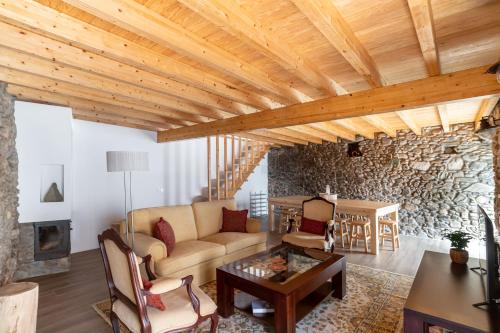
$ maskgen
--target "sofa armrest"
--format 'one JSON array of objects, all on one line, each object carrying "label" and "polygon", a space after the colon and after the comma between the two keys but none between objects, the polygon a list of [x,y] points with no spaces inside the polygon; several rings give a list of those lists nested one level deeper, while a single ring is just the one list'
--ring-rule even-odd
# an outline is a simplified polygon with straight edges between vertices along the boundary
[{"label": "sofa armrest", "polygon": [[246,227],[246,231],[249,233],[257,233],[261,231],[261,227],[262,221],[258,219],[252,218],[248,218],[247,220]]},{"label": "sofa armrest", "polygon": [[163,258],[167,257],[167,249],[165,244],[161,241],[150,236],[146,235],[142,233],[134,233],[134,251],[138,256],[143,257],[148,256],[146,255],[151,255],[153,262],[157,262]]}]

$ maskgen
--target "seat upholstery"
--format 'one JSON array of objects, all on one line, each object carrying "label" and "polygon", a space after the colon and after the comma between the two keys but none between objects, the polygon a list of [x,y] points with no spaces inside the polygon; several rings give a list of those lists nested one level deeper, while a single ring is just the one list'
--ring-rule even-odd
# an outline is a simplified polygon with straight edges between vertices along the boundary
[{"label": "seat upholstery", "polygon": [[176,247],[169,257],[166,257],[157,262],[155,266],[155,273],[161,276],[167,276],[174,272],[211,260],[215,258],[224,256],[226,252],[225,246],[219,244],[198,240],[191,240],[187,241],[176,243]]},{"label": "seat upholstery", "polygon": [[234,199],[228,199],[226,200],[218,200],[207,202],[197,202],[192,205],[196,222],[196,226],[198,231],[198,237],[201,239],[214,234],[218,233],[222,226],[222,208],[225,207],[231,210],[236,210],[236,203]]},{"label": "seat upholstery", "polygon": [[303,216],[312,219],[319,221],[328,221],[333,220],[335,207],[332,203],[319,199],[312,199],[314,200],[305,201],[303,204]]},{"label": "seat upholstery", "polygon": [[129,213],[129,221],[133,214],[135,230],[137,232],[152,236],[154,226],[162,216],[171,225],[175,235],[176,242],[180,242],[188,240],[195,240],[198,238],[198,234],[193,212],[191,205],[181,205],[177,206],[170,206],[151,208],[138,209]]},{"label": "seat upholstery", "polygon": [[[161,295],[162,302],[166,305],[166,311],[161,311],[151,307],[147,307],[147,312],[148,318],[151,324],[152,333],[158,333],[177,329],[190,326],[196,323],[198,318],[196,313],[193,308],[185,287],[182,287],[172,291]],[[134,333],[140,333],[140,323],[136,312],[131,310],[128,306],[119,300],[113,303],[113,310],[130,331]],[[193,284],[192,289],[194,293],[200,301],[200,316],[210,315],[216,311],[216,305],[206,294]]]},{"label": "seat upholstery", "polygon": [[294,232],[287,234],[283,236],[282,241],[288,243],[298,246],[308,248],[314,248],[324,250],[328,250],[330,246],[329,242],[325,240],[325,236],[319,235],[298,231],[299,232]]},{"label": "seat upholstery", "polygon": [[201,239],[203,241],[219,244],[225,246],[226,254],[230,254],[234,252],[245,248],[250,246],[255,245],[266,242],[266,232],[252,233],[226,232],[223,233],[217,233]]}]

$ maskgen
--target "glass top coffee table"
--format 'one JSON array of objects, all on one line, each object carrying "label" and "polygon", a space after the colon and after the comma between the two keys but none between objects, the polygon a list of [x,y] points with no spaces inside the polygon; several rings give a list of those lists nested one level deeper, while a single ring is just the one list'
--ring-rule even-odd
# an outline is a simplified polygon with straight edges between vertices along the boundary
[{"label": "glass top coffee table", "polygon": [[[295,324],[306,315],[320,302],[330,294],[334,297],[343,298],[346,292],[346,261],[344,256],[313,249],[306,249],[288,244],[283,244],[271,249],[217,268],[217,302],[219,314],[225,318],[233,314],[235,306],[246,312],[252,313],[251,300],[256,298],[266,301],[274,307],[274,315],[263,317],[267,320],[274,320],[275,332],[295,332]],[[235,298],[234,289],[242,291]]]}]

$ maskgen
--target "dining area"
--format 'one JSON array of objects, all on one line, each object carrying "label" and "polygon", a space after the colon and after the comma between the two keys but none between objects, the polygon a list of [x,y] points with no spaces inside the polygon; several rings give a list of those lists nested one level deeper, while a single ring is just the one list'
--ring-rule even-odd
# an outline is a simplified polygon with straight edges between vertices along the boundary
[{"label": "dining area", "polygon": [[332,237],[336,245],[351,251],[361,251],[377,256],[382,248],[386,249],[386,241],[390,241],[390,249],[396,251],[399,246],[399,203],[353,199],[342,199],[335,196],[325,194],[316,197],[312,196],[299,195],[268,197],[268,216],[269,230],[285,235],[282,240],[291,238],[288,234],[293,233],[299,234],[301,229],[301,221],[311,216],[321,216],[319,211],[322,206],[316,205],[310,209],[305,205],[312,205],[312,201],[324,202],[324,207],[332,207],[324,216],[331,217]]}]

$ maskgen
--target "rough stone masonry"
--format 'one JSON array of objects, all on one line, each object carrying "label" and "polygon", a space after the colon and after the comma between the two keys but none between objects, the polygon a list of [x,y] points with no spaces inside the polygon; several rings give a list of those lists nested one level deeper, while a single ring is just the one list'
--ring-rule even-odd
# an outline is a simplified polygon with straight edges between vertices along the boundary
[{"label": "rough stone masonry", "polygon": [[6,91],[6,84],[0,82],[0,287],[11,280],[16,269],[18,240],[19,238],[18,215],[17,206],[18,208],[18,157],[15,145],[16,133],[16,127],[14,119],[14,100]]},{"label": "rough stone masonry", "polygon": [[363,157],[347,157],[347,143],[329,143],[274,149],[269,153],[269,196],[278,196],[298,194],[315,195],[323,191],[328,183],[332,188],[332,192],[338,194],[339,198],[376,200],[400,203],[400,233],[440,239],[445,229],[464,229],[477,234],[478,230],[478,218],[477,203],[484,208],[493,219],[495,183],[494,178],[492,144],[490,140],[484,140],[475,134],[471,124],[454,125],[453,131],[444,134],[441,128],[424,128],[422,137],[408,131],[400,131],[395,139],[381,134],[374,140],[366,140],[359,142]]}]

